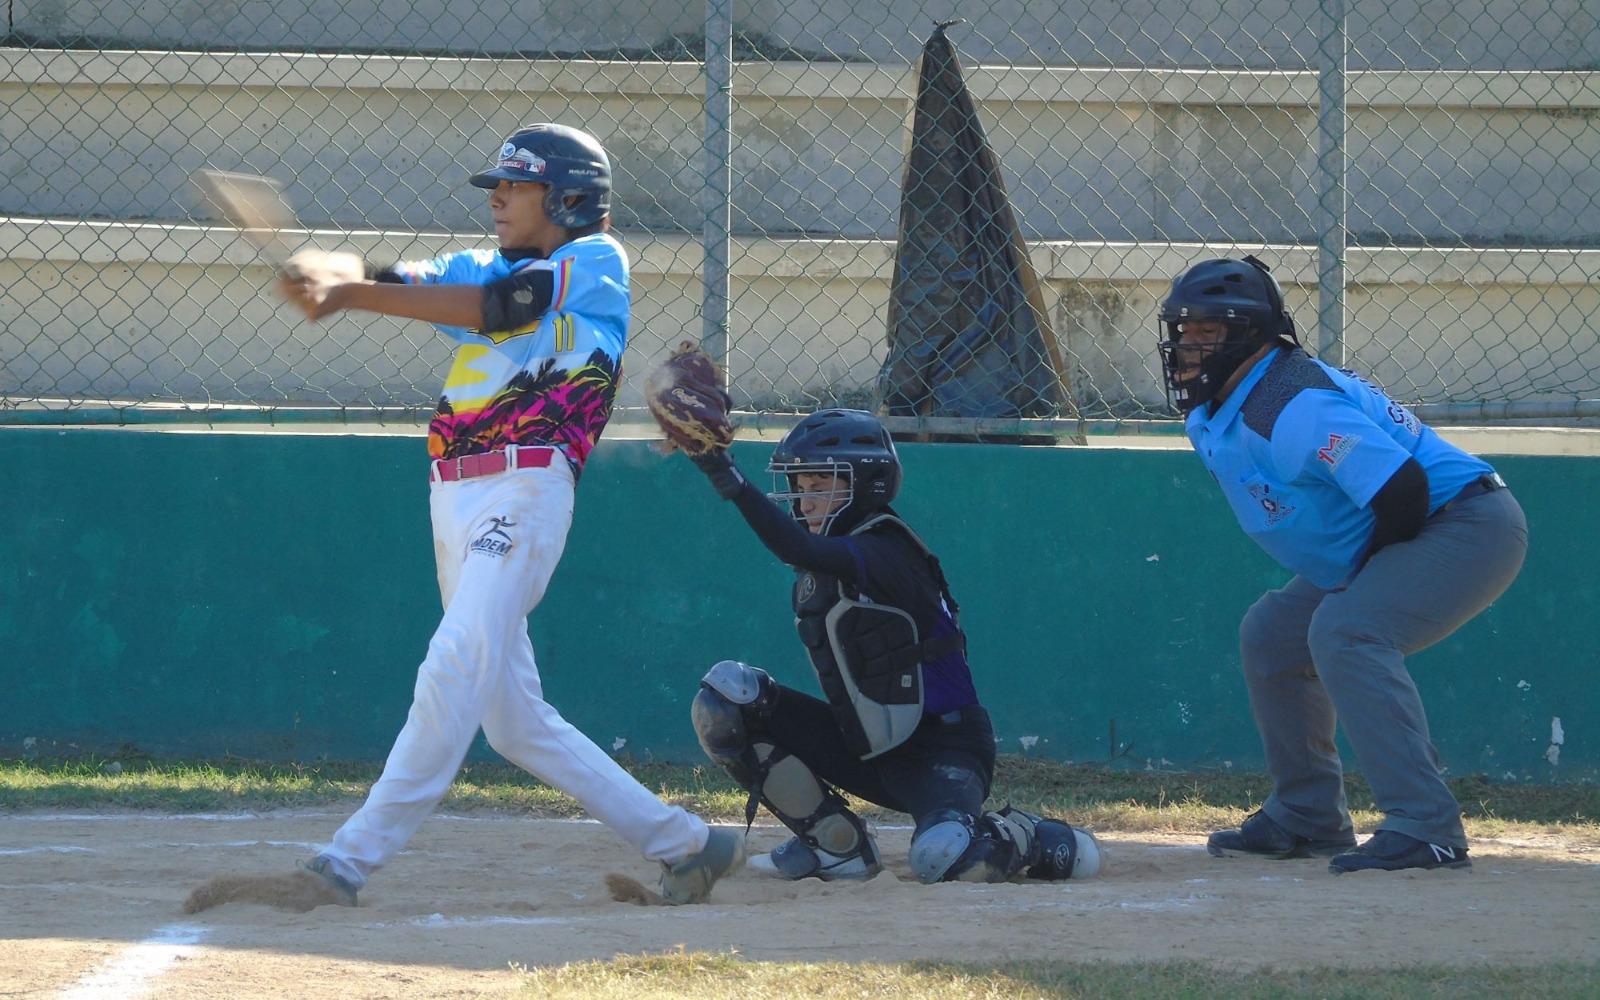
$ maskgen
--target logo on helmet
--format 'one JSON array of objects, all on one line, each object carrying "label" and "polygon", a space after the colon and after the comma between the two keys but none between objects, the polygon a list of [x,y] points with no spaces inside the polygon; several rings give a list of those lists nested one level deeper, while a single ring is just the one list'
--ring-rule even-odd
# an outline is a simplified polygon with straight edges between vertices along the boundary
[{"label": "logo on helmet", "polygon": [[[497,166],[504,168],[508,168],[536,174],[543,174],[546,167],[546,160],[529,151],[517,149],[508,143],[502,151],[502,157]],[[505,149],[512,150],[508,154]]]}]

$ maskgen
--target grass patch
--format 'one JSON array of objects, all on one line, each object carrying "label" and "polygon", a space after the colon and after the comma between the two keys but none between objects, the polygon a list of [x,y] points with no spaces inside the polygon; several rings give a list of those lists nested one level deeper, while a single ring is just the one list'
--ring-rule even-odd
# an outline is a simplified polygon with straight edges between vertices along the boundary
[{"label": "grass patch", "polygon": [[[218,761],[161,761],[131,751],[111,758],[90,757],[56,760],[0,760],[0,809],[118,808],[186,812],[349,806],[359,801],[382,768],[371,763],[280,763],[233,759]],[[1100,829],[1123,832],[1201,833],[1238,823],[1270,790],[1270,780],[1261,773],[1137,771],[1002,755],[991,801],[1014,803]],[[1580,844],[1600,847],[1600,786],[1499,784],[1474,775],[1450,781],[1474,836],[1512,836],[1558,832]],[[441,806],[450,811],[495,810],[555,817],[579,815],[577,803],[507,763],[481,762],[465,766]],[[741,820],[746,794],[715,766],[662,764],[623,759],[624,767],[664,798],[719,821]],[[1347,792],[1358,826],[1371,829],[1379,818],[1364,780],[1348,777]],[[867,817],[884,818],[900,815],[857,803]]]},{"label": "grass patch", "polygon": [[1577,963],[1536,967],[1479,966],[1394,968],[1375,970],[1332,968],[1287,971],[1219,969],[1187,962],[1137,963],[1008,962],[985,965],[925,962],[893,963],[789,963],[745,961],[736,955],[684,952],[653,956],[628,956],[527,971],[519,996],[526,998],[629,1000],[691,996],[701,1000],[779,1000],[800,997],[844,1000],[864,997],[945,1000],[1034,1000],[1038,998],[1140,997],[1144,1000],[1227,997],[1233,1000],[1304,997],[1344,1000],[1403,1000],[1468,996],[1566,998],[1590,998],[1600,989],[1600,967]]}]

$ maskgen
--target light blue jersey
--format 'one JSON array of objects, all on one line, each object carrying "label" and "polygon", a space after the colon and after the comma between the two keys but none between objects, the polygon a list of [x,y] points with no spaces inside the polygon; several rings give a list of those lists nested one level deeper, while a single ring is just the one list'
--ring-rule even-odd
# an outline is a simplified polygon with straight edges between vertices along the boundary
[{"label": "light blue jersey", "polygon": [[1213,414],[1207,405],[1192,410],[1185,425],[1190,441],[1223,490],[1242,528],[1285,568],[1328,590],[1349,580],[1371,540],[1375,519],[1369,503],[1408,458],[1415,458],[1428,476],[1430,514],[1444,505],[1469,483],[1494,470],[1488,464],[1447,442],[1372,383],[1351,372],[1336,369],[1297,350],[1280,350],[1257,363]]},{"label": "light blue jersey", "polygon": [[409,283],[484,285],[537,268],[552,272],[551,306],[522,328],[485,334],[461,327],[436,325],[459,344],[430,429],[430,455],[442,459],[515,445],[549,444],[561,450],[579,472],[608,420],[621,374],[621,358],[626,345],[630,312],[628,263],[622,246],[608,234],[592,234],[557,247],[548,260],[510,260],[497,251],[473,250],[451,253],[432,260],[398,264],[394,270]]}]

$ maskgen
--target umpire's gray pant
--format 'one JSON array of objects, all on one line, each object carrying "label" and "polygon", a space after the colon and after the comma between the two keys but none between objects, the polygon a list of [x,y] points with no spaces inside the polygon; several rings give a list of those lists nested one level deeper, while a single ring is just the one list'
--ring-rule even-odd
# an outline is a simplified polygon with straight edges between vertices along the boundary
[{"label": "umpire's gray pant", "polygon": [[1344,589],[1322,590],[1298,575],[1283,588],[1267,593],[1250,608],[1241,624],[1241,658],[1253,711],[1275,788],[1263,807],[1267,815],[1289,831],[1312,839],[1348,839],[1352,831],[1334,739],[1336,722],[1341,725],[1385,817],[1379,828],[1445,846],[1466,847],[1459,806],[1443,781],[1419,695],[1403,657],[1440,641],[1479,613],[1508,588],[1522,566],[1527,546],[1527,527],[1522,510],[1510,492],[1501,488],[1446,507],[1430,518],[1417,539],[1381,549]]}]

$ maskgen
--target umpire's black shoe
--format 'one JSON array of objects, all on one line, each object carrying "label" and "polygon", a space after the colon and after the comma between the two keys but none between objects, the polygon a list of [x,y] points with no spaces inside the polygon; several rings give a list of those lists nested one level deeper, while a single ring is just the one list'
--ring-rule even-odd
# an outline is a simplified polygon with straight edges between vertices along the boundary
[{"label": "umpire's black shoe", "polygon": [[1393,871],[1411,869],[1471,869],[1467,847],[1455,847],[1426,842],[1393,831],[1381,830],[1360,847],[1332,858],[1328,867],[1334,875],[1366,870]]},{"label": "umpire's black shoe", "polygon": [[1216,857],[1243,856],[1278,859],[1329,857],[1349,851],[1355,847],[1355,837],[1342,840],[1318,840],[1302,837],[1287,830],[1259,810],[1246,819],[1238,829],[1218,831],[1210,835],[1207,842],[1208,853]]}]

